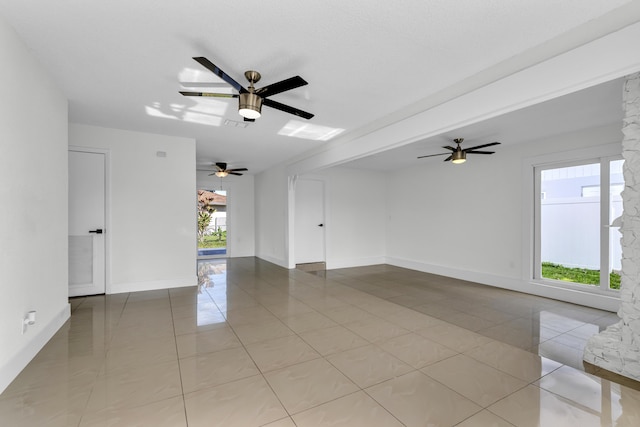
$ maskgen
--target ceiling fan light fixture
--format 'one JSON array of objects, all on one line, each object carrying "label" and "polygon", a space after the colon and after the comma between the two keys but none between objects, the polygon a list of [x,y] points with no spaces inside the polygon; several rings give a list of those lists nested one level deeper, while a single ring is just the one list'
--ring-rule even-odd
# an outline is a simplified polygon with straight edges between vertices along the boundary
[{"label": "ceiling fan light fixture", "polygon": [[245,118],[250,119],[258,119],[261,115],[261,108],[263,100],[260,96],[250,92],[248,92],[239,94],[239,114]]},{"label": "ceiling fan light fixture", "polygon": [[466,153],[488,155],[495,154],[495,151],[482,151],[479,149],[502,144],[496,141],[463,149],[459,146],[463,142],[463,138],[457,138],[453,140],[457,145],[457,148],[449,146],[443,146],[443,148],[451,151],[448,152],[420,156],[418,156],[418,159],[437,156],[450,155],[444,161],[446,162],[451,161],[455,164],[460,164],[466,162]]},{"label": "ceiling fan light fixture", "polygon": [[459,150],[452,153],[452,163],[457,164],[461,164],[465,162],[466,160],[466,154],[463,150]]},{"label": "ceiling fan light fixture", "polygon": [[228,172],[226,171],[219,171],[215,172],[216,173],[214,174],[218,177],[222,178],[227,176],[228,174]]},{"label": "ceiling fan light fixture", "polygon": [[261,116],[261,108],[263,104],[267,106],[308,120],[314,117],[314,115],[305,111],[272,100],[268,97],[309,84],[302,77],[296,76],[256,89],[253,85],[262,79],[259,72],[253,70],[245,71],[244,76],[250,82],[248,88],[244,87],[206,58],[204,57],[193,57],[194,60],[230,85],[237,93],[215,93],[195,91],[179,91],[183,96],[229,98],[239,98],[238,113],[248,121],[253,121]]}]

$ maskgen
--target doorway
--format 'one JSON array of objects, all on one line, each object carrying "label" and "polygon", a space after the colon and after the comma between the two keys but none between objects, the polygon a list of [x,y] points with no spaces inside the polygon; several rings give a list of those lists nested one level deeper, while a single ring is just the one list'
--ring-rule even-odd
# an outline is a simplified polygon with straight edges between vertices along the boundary
[{"label": "doorway", "polygon": [[227,190],[219,190],[197,189],[198,223],[198,258],[227,257]]},{"label": "doorway", "polygon": [[294,247],[296,268],[304,267],[303,264],[313,265],[316,271],[320,265],[324,270],[325,262],[325,213],[324,180],[299,179],[296,183],[295,190],[295,209],[294,232],[295,240]]},{"label": "doorway", "polygon": [[105,293],[106,274],[106,229],[105,224],[106,214],[106,171],[107,153],[99,150],[70,149],[68,153],[69,210],[68,231],[69,245],[68,249],[69,271],[69,296],[85,296]]}]

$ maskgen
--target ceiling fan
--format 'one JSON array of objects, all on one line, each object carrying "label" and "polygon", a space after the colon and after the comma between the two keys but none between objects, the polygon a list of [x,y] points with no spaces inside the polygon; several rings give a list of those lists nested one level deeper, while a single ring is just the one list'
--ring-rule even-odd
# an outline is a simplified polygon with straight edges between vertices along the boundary
[{"label": "ceiling fan", "polygon": [[222,79],[239,92],[238,94],[231,94],[179,91],[184,96],[210,97],[231,98],[239,98],[239,114],[244,117],[244,120],[252,122],[261,116],[261,107],[264,105],[307,119],[311,119],[314,115],[296,108],[271,100],[268,97],[308,84],[304,79],[299,76],[292,77],[273,84],[256,89],[254,86],[261,78],[260,72],[250,70],[244,73],[245,77],[249,82],[248,88],[245,88],[205,57],[194,57],[193,59]]},{"label": "ceiling fan", "polygon": [[214,165],[216,166],[217,170],[208,175],[210,176],[214,175],[221,178],[225,177],[229,175],[233,175],[242,176],[243,174],[238,172],[245,171],[249,170],[246,168],[241,168],[227,169],[227,163],[223,162],[216,162]]},{"label": "ceiling fan", "polygon": [[422,158],[445,155],[450,155],[443,161],[451,161],[455,164],[460,164],[466,162],[466,154],[494,154],[494,151],[478,151],[478,149],[501,144],[500,142],[494,142],[490,143],[462,149],[460,145],[464,140],[464,138],[457,138],[453,140],[457,145],[456,148],[449,146],[445,146],[441,147],[452,151],[450,152],[435,154],[431,155],[419,156],[418,159]]}]

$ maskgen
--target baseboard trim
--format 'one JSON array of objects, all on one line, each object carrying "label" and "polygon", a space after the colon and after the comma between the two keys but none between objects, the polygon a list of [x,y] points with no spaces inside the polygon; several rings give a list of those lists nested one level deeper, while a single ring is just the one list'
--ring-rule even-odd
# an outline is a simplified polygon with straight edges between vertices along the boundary
[{"label": "baseboard trim", "polygon": [[136,292],[153,290],[184,287],[195,286],[197,285],[197,276],[189,276],[181,278],[160,280],[156,280],[140,282],[134,282],[111,284],[108,293],[113,294],[132,292]]},{"label": "baseboard trim", "polygon": [[9,360],[0,370],[0,393],[2,393],[46,344],[70,317],[70,304],[66,303],[61,311],[50,320],[49,323],[40,329],[32,340]]},{"label": "baseboard trim", "polygon": [[501,288],[577,304],[612,312],[616,312],[620,306],[620,299],[612,296],[594,294],[578,290],[556,287],[534,283],[528,281],[485,273],[450,268],[443,266],[429,264],[413,260],[393,257],[386,257],[386,263],[392,265],[405,268],[459,279]]},{"label": "baseboard trim", "polygon": [[263,260],[277,265],[286,269],[290,269],[295,268],[295,264],[293,267],[290,267],[286,261],[281,259],[279,259],[266,255],[256,255],[256,258],[262,259]]},{"label": "baseboard trim", "polygon": [[386,257],[381,256],[379,257],[373,257],[357,258],[334,260],[327,260],[327,270],[365,266],[382,264],[386,264]]}]

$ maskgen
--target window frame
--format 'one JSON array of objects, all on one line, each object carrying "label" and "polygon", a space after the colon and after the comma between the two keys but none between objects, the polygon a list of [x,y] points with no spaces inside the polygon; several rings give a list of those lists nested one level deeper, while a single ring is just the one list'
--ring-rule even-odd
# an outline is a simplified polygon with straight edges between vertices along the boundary
[{"label": "window frame", "polygon": [[[619,296],[619,290],[609,288],[609,227],[602,226],[600,230],[600,284],[596,286],[542,278],[541,271],[541,252],[540,215],[541,171],[551,169],[581,165],[600,162],[600,182],[601,188],[608,188],[610,184],[610,161],[622,159],[622,147],[619,142],[605,145],[527,158],[523,160],[523,224],[524,242],[523,255],[523,279],[533,284],[581,291],[596,294],[611,296]],[[600,200],[600,224],[610,224],[614,218],[609,218],[610,191],[601,191]]]}]

